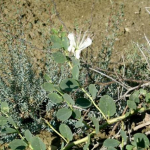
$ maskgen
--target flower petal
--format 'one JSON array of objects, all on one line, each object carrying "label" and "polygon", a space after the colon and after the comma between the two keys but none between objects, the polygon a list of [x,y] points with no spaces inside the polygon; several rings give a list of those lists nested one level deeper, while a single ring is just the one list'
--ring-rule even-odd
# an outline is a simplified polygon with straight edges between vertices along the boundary
[{"label": "flower petal", "polygon": [[79,44],[79,49],[80,51],[86,48],[92,44],[92,40],[89,38],[87,38],[83,43],[82,42],[80,46]]},{"label": "flower petal", "polygon": [[76,44],[75,41],[75,37],[73,33],[69,33],[71,34],[68,34],[68,37],[70,42],[70,46],[68,47],[68,51],[71,52],[75,53],[74,52]]},{"label": "flower petal", "polygon": [[78,60],[80,57],[81,50],[76,50],[74,53],[74,55]]}]

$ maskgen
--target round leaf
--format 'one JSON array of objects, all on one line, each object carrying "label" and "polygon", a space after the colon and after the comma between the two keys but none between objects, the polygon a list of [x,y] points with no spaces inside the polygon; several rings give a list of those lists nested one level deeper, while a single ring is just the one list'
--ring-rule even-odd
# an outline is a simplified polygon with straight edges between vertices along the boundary
[{"label": "round leaf", "polygon": [[116,112],[116,107],[115,103],[111,97],[107,95],[103,96],[102,96],[100,100],[99,105],[100,108],[104,114],[105,115],[109,116],[113,116]]},{"label": "round leaf", "polygon": [[68,119],[70,119],[68,118],[72,115],[72,111],[70,109],[66,108],[61,108],[63,109],[59,109],[56,115],[58,119],[62,121],[66,121]]},{"label": "round leaf", "polygon": [[66,57],[60,52],[56,52],[52,54],[53,57],[55,62],[60,63],[65,63],[66,59]]},{"label": "round leaf", "polygon": [[141,94],[145,96],[147,92],[146,90],[142,89],[139,90],[140,94]]},{"label": "round leaf", "polygon": [[74,109],[72,113],[72,115],[74,119],[80,119],[81,117],[81,113],[78,109]]},{"label": "round leaf", "polygon": [[134,101],[128,100],[127,103],[128,107],[131,109],[135,110],[136,108],[136,103]]},{"label": "round leaf", "polygon": [[53,84],[46,82],[42,85],[42,86],[44,90],[51,92],[54,91],[54,87]]},{"label": "round leaf", "polygon": [[15,129],[11,128],[10,129],[9,127],[4,129],[3,128],[2,133],[12,134],[10,133],[17,133],[17,131]]},{"label": "round leaf", "polygon": [[31,141],[33,137],[30,131],[28,130],[26,130],[25,133],[25,137],[28,142],[31,143]]},{"label": "round leaf", "polygon": [[83,108],[87,108],[91,106],[91,101],[85,98],[78,98],[76,101],[76,105],[77,105]]},{"label": "round leaf", "polygon": [[134,140],[136,144],[137,147],[142,148],[148,148],[150,144],[149,140],[145,134],[141,133],[136,133],[134,136]]},{"label": "round leaf", "polygon": [[98,91],[95,86],[95,84],[90,84],[89,87],[89,91],[92,96],[93,100],[95,98]]},{"label": "round leaf", "polygon": [[66,94],[64,94],[63,97],[65,101],[72,105],[74,105],[75,102],[73,100],[70,95]]},{"label": "round leaf", "polygon": [[71,141],[73,139],[73,135],[71,130],[66,124],[62,124],[59,126],[59,130],[62,135],[69,141]]},{"label": "round leaf", "polygon": [[24,141],[19,139],[16,139],[12,141],[9,145],[12,150],[21,150],[25,149],[25,148],[27,145]]},{"label": "round leaf", "polygon": [[1,111],[4,113],[9,113],[9,107],[7,103],[8,102],[2,102],[1,105]]},{"label": "round leaf", "polygon": [[62,97],[55,93],[50,93],[48,96],[52,102],[57,103],[61,103],[63,101]]},{"label": "round leaf", "polygon": [[47,82],[52,80],[51,79],[47,74],[46,74],[45,73],[44,78]]},{"label": "round leaf", "polygon": [[129,98],[129,100],[133,101],[137,103],[139,103],[140,102],[139,97],[139,93],[140,95],[139,91],[136,91],[132,94],[131,95]]},{"label": "round leaf", "polygon": [[73,65],[72,71],[72,75],[74,79],[78,80],[79,74],[79,68],[76,64],[74,67]]},{"label": "round leaf", "polygon": [[7,118],[6,118],[2,116],[0,116],[0,126],[2,126],[6,124],[7,124]]},{"label": "round leaf", "polygon": [[150,103],[150,93],[147,93],[145,98],[146,100],[146,102]]},{"label": "round leaf", "polygon": [[33,137],[31,141],[31,145],[33,149],[34,150],[46,150],[46,147],[42,140],[38,137]]},{"label": "round leaf", "polygon": [[125,131],[123,130],[121,130],[120,135],[121,135],[124,142],[128,141],[127,140],[127,136]]},{"label": "round leaf", "polygon": [[60,88],[65,91],[67,92],[71,92],[73,90],[78,88],[79,86],[78,82],[74,79],[70,78],[66,79],[64,79],[60,84]]},{"label": "round leaf", "polygon": [[111,147],[117,147],[120,143],[120,142],[114,139],[106,139],[103,144],[104,146],[108,148]]}]

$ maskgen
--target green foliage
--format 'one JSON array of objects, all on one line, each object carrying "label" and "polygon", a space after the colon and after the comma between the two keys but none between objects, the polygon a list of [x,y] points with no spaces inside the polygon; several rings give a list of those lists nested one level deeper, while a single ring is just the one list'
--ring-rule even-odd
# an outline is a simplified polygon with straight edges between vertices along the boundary
[{"label": "green foliage", "polygon": [[73,79],[78,80],[79,76],[79,68],[76,64],[74,67],[73,65],[72,72]]},{"label": "green foliage", "polygon": [[79,86],[78,82],[74,79],[70,78],[66,79],[65,79],[59,84],[61,85],[59,85],[62,90],[66,92],[71,92],[73,90],[77,89]]},{"label": "green foliage", "polygon": [[90,135],[88,135],[88,139],[86,144],[84,145],[83,150],[88,150],[88,148],[90,144]]},{"label": "green foliage", "polygon": [[58,52],[53,53],[52,55],[55,62],[60,63],[65,63],[66,59],[66,58],[62,53],[58,51]]},{"label": "green foliage", "polygon": [[91,106],[91,101],[89,99],[83,98],[80,98],[76,99],[76,105],[77,105],[83,108],[87,108]]},{"label": "green foliage", "polygon": [[48,96],[53,103],[61,103],[63,101],[62,97],[55,93],[50,93]]},{"label": "green foliage", "polygon": [[73,139],[73,135],[71,130],[66,124],[62,124],[59,126],[59,130],[62,135],[69,141],[71,141]]},{"label": "green foliage", "polygon": [[64,100],[71,105],[74,105],[75,103],[71,97],[71,96],[65,93],[63,96]]},{"label": "green foliage", "polygon": [[46,82],[42,85],[42,86],[44,90],[45,90],[49,92],[53,92],[54,91],[54,87],[53,84]]},{"label": "green foliage", "polygon": [[7,102],[2,102],[1,105],[1,112],[5,114],[9,113],[9,108]]},{"label": "green foliage", "polygon": [[7,122],[7,118],[2,116],[0,116],[0,126],[4,126]]},{"label": "green foliage", "polygon": [[99,103],[99,106],[103,113],[107,116],[113,116],[116,112],[116,107],[115,103],[111,97],[107,95],[103,96],[102,96]]},{"label": "green foliage", "polygon": [[69,41],[67,37],[60,35],[63,37],[58,37],[58,35],[54,34],[56,35],[51,35],[51,38],[50,36],[52,43],[53,43],[51,48],[56,49],[61,49],[62,48],[66,50],[67,49],[69,45]]},{"label": "green foliage", "polygon": [[78,128],[83,126],[84,125],[83,122],[83,118],[82,116],[79,120],[79,121],[76,122],[75,127]]},{"label": "green foliage", "polygon": [[80,119],[81,117],[81,113],[78,109],[74,109],[72,113],[72,115],[74,119]]},{"label": "green foliage", "polygon": [[103,146],[107,147],[108,148],[112,148],[117,147],[120,143],[120,142],[114,139],[106,139],[103,144]]},{"label": "green foliage", "polygon": [[90,84],[89,87],[89,91],[92,96],[92,97],[94,100],[96,96],[98,91],[95,86],[94,84]]},{"label": "green foliage", "polygon": [[136,147],[139,148],[149,148],[150,144],[149,140],[145,134],[141,133],[137,133],[135,134],[134,135],[134,142],[136,143]]},{"label": "green foliage", "polygon": [[12,141],[9,145],[12,150],[24,150],[25,149],[27,145],[24,141],[19,139],[16,139]]},{"label": "green foliage", "polygon": [[72,111],[70,109],[66,108],[63,108],[59,109],[56,115],[58,119],[62,121],[67,121],[65,120],[69,119],[72,114]]},{"label": "green foliage", "polygon": [[33,149],[34,150],[46,150],[46,146],[45,145],[39,137],[33,137],[31,140],[31,146]]},{"label": "green foliage", "polygon": [[145,97],[146,102],[150,103],[150,93],[146,93],[146,99]]},{"label": "green foliage", "polygon": [[127,103],[128,107],[131,109],[135,110],[136,108],[137,107],[135,102],[131,100],[128,100]]},{"label": "green foliage", "polygon": [[[95,141],[99,143],[99,148],[103,145],[109,150],[113,150],[126,147],[126,149],[141,148],[149,148],[149,139],[143,133],[137,133],[133,136],[130,132],[130,139],[127,131],[126,130],[130,130],[129,123],[131,114],[142,116],[141,113],[145,113],[149,108],[150,96],[148,87],[146,87],[139,89],[140,84],[134,88],[139,90],[134,90],[133,83],[129,83],[130,79],[136,77],[140,80],[137,84],[142,82],[141,80],[149,80],[149,74],[146,66],[141,59],[134,61],[134,64],[130,64],[126,68],[123,66],[116,68],[115,74],[110,66],[110,62],[112,55],[113,46],[118,32],[117,25],[115,23],[113,33],[105,38],[101,51],[97,53],[99,58],[98,66],[95,67],[95,64],[92,53],[90,63],[86,63],[90,60],[83,61],[78,60],[69,54],[67,50],[69,45],[69,41],[66,35],[61,28],[58,30],[52,29],[52,34],[50,37],[51,46],[49,48],[55,50],[50,55],[46,53],[46,60],[42,58],[42,62],[44,65],[44,69],[34,68],[31,59],[26,52],[27,48],[24,42],[21,42],[19,47],[18,45],[14,46],[11,37],[7,44],[9,48],[8,55],[6,58],[1,57],[1,64],[2,75],[0,78],[0,86],[1,92],[0,97],[1,101],[0,104],[1,109],[0,114],[0,127],[1,133],[0,138],[0,142],[4,143],[9,142],[10,149],[24,149],[28,147],[34,150],[46,150],[46,146],[38,136],[34,136],[31,134],[38,134],[42,129],[56,134],[62,138],[62,139],[57,148],[65,150],[66,147],[72,148],[73,145],[81,145],[84,150],[86,150],[94,148]],[[118,139],[105,139],[108,137],[104,137],[105,141],[103,142],[101,138],[96,138],[95,134],[99,135],[100,130],[107,132],[113,130],[114,123],[118,122],[121,121],[123,127],[125,123],[125,130],[119,130],[122,128],[119,124],[114,132],[118,132],[122,138]],[[97,69],[96,73],[92,72],[92,65]],[[121,11],[116,17],[117,18],[122,17]],[[127,105],[132,111],[124,109]],[[113,22],[114,20],[114,15],[110,16]],[[5,62],[9,57],[9,64]],[[36,74],[34,71],[41,70]],[[109,118],[115,115],[115,117],[111,119]],[[78,141],[70,142],[74,139]],[[80,143],[85,142],[84,146]],[[118,19],[116,23],[120,23]],[[122,76],[122,67],[123,69],[123,76]],[[122,82],[125,86],[121,86]],[[134,142],[130,140],[134,138]],[[128,116],[128,121],[125,120]],[[122,144],[119,140],[122,140]]]},{"label": "green foliage", "polygon": [[123,142],[126,142],[127,140],[126,132],[123,130],[121,130],[120,134],[121,134]]},{"label": "green foliage", "polygon": [[99,121],[94,117],[92,117],[91,120],[92,120],[95,127],[96,134],[100,133],[99,132]]},{"label": "green foliage", "polygon": [[139,91],[135,91],[129,98],[131,100],[135,102],[135,103],[139,103],[140,102],[139,97],[140,92]]}]

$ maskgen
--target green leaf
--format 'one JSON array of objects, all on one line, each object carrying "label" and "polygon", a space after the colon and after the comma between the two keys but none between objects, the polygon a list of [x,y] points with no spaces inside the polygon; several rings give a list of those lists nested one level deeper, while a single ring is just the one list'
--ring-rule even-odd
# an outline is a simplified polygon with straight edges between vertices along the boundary
[{"label": "green leaf", "polygon": [[16,124],[11,116],[8,117],[8,122],[14,126],[15,128]]},{"label": "green leaf", "polygon": [[62,47],[61,43],[52,43],[54,44],[50,47],[53,49],[61,49]]},{"label": "green leaf", "polygon": [[29,130],[26,130],[25,133],[25,137],[28,142],[31,143],[33,136]]},{"label": "green leaf", "polygon": [[0,116],[0,126],[2,126],[6,124],[7,124],[7,118],[2,116]]},{"label": "green leaf", "polygon": [[101,109],[104,114],[105,115],[109,116],[113,116],[116,112],[116,107],[115,103],[111,97],[107,95],[105,95],[101,97],[99,104],[100,109]]},{"label": "green leaf", "polygon": [[133,110],[137,109],[135,108],[137,107],[135,102],[130,100],[128,100],[127,103],[128,107]]},{"label": "green leaf", "polygon": [[127,145],[126,148],[128,150],[133,150],[134,146],[132,145]]},{"label": "green leaf", "polygon": [[73,65],[72,71],[72,75],[74,79],[78,80],[79,76],[79,68],[76,64],[74,67]]},{"label": "green leaf", "polygon": [[77,66],[80,67],[80,60],[75,58],[74,56],[72,59],[73,66]]},{"label": "green leaf", "polygon": [[61,43],[61,39],[56,35],[51,35],[50,38],[53,43]]},{"label": "green leaf", "polygon": [[117,150],[117,149],[113,147],[110,147],[106,150]]},{"label": "green leaf", "polygon": [[141,133],[138,133],[134,134],[134,140],[136,144],[137,147],[140,148],[148,148],[150,145],[150,144],[149,140],[145,134]]},{"label": "green leaf", "polygon": [[83,122],[83,117],[81,117],[79,121],[76,122],[75,127],[78,128],[83,126],[85,124],[81,123]]},{"label": "green leaf", "polygon": [[92,96],[93,99],[97,98],[96,97],[96,95],[98,91],[95,86],[95,84],[90,84],[89,87],[89,91]]},{"label": "green leaf", "polygon": [[150,93],[147,93],[145,99],[147,103],[150,103]]},{"label": "green leaf", "polygon": [[71,114],[72,116],[72,111],[70,109],[66,108],[61,108],[63,109],[59,109],[56,115],[59,120],[64,121],[65,121],[70,118]]},{"label": "green leaf", "polygon": [[113,147],[117,147],[120,143],[120,142],[114,139],[106,139],[103,144],[103,146],[108,147],[106,148]]},{"label": "green leaf", "polygon": [[46,74],[45,73],[44,78],[47,82],[51,81],[51,78]]},{"label": "green leaf", "polygon": [[72,105],[76,104],[75,103],[71,97],[70,95],[66,94],[64,94],[63,97],[66,102]]},{"label": "green leaf", "polygon": [[85,98],[78,98],[76,101],[76,105],[77,105],[83,108],[87,108],[91,106],[92,102],[91,104],[91,101]]},{"label": "green leaf", "polygon": [[80,119],[81,117],[81,113],[78,109],[74,109],[72,113],[72,115],[74,119]]},{"label": "green leaf", "polygon": [[9,146],[11,149],[12,150],[24,150],[25,149],[27,145],[24,141],[19,139],[16,139],[12,141],[9,145]]},{"label": "green leaf", "polygon": [[145,96],[147,92],[146,90],[142,89],[139,90],[140,94]]},{"label": "green leaf", "polygon": [[83,150],[88,150],[88,148],[90,144],[90,135],[88,133],[88,139],[86,144],[84,145]]},{"label": "green leaf", "polygon": [[94,117],[92,117],[91,120],[92,120],[95,127],[96,134],[100,133],[99,132],[99,121]]},{"label": "green leaf", "polygon": [[68,49],[69,45],[69,41],[67,37],[62,37],[62,46],[66,51]]},{"label": "green leaf", "polygon": [[70,78],[66,79],[65,79],[60,83],[60,87],[63,91],[70,92],[78,88],[79,86],[78,82],[74,79]]},{"label": "green leaf", "polygon": [[71,141],[73,139],[73,135],[71,130],[66,124],[62,124],[59,126],[59,130],[62,135],[69,141]]},{"label": "green leaf", "polygon": [[55,62],[60,63],[65,63],[66,59],[66,57],[61,53],[63,52],[58,52],[60,51],[53,53],[52,55]]},{"label": "green leaf", "polygon": [[7,102],[2,102],[1,105],[1,112],[3,113],[7,113],[5,114],[9,113],[9,107]]},{"label": "green leaf", "polygon": [[53,84],[46,82],[42,85],[42,87],[43,89],[49,92],[53,92],[55,89],[53,85]]},{"label": "green leaf", "polygon": [[139,91],[140,90],[136,91],[132,94],[130,95],[129,100],[133,101],[137,103],[139,103],[140,102],[139,97],[139,93],[140,95]]},{"label": "green leaf", "polygon": [[3,128],[2,133],[10,134],[15,133],[17,133],[17,131],[15,129],[11,128],[10,128],[9,127],[4,129]]},{"label": "green leaf", "polygon": [[62,97],[55,93],[52,93],[48,94],[48,96],[52,102],[58,104],[56,103],[61,103],[63,101]]},{"label": "green leaf", "polygon": [[123,130],[121,130],[120,135],[121,135],[124,142],[128,141],[127,140],[126,132]]},{"label": "green leaf", "polygon": [[38,137],[33,137],[31,141],[31,145],[33,149],[34,150],[46,150],[46,147],[42,140]]}]

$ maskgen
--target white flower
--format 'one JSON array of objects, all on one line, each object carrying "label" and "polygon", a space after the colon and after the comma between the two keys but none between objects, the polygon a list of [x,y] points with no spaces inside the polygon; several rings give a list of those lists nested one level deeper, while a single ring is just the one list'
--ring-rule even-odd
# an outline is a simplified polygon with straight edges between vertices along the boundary
[{"label": "white flower", "polygon": [[79,34],[75,36],[75,34],[73,33],[68,34],[69,42],[70,40],[70,46],[68,47],[68,51],[74,53],[74,55],[78,60],[80,57],[81,51],[86,48],[92,44],[92,40],[87,36],[86,31],[84,34],[81,40],[81,31],[80,34]]}]

